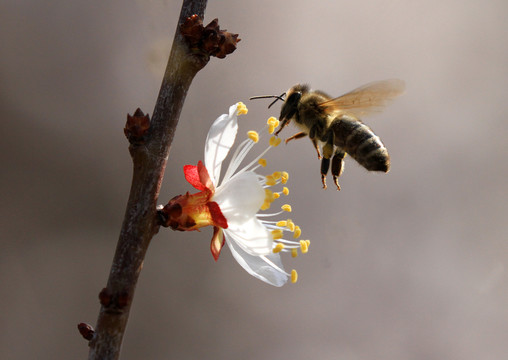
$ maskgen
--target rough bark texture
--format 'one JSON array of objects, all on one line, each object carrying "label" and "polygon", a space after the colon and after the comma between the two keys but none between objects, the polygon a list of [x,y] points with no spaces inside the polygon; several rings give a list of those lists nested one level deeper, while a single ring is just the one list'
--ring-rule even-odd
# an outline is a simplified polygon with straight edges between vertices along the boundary
[{"label": "rough bark texture", "polygon": [[180,32],[180,26],[186,18],[196,14],[203,19],[207,1],[190,1],[184,0],[167,67],[144,144],[131,144],[129,149],[133,160],[133,176],[129,198],[120,234],[107,285],[99,295],[101,306],[96,328],[90,343],[89,359],[97,360],[118,359],[138,278],[143,265],[143,261],[151,239],[158,232],[159,226],[156,215],[156,205],[171,144],[188,89],[196,73],[206,65],[208,59],[191,54]]}]

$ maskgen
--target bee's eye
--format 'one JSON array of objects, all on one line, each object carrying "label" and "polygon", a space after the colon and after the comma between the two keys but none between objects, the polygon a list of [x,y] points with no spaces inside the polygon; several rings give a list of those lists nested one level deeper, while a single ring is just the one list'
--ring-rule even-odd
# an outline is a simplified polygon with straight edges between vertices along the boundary
[{"label": "bee's eye", "polygon": [[294,92],[288,97],[286,103],[293,105],[296,105],[299,101],[301,99],[302,93],[300,92]]}]

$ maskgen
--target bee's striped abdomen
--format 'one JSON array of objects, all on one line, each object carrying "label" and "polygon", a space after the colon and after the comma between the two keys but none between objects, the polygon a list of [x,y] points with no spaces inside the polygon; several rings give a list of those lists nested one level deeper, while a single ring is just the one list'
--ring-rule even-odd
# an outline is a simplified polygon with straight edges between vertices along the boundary
[{"label": "bee's striped abdomen", "polygon": [[390,167],[390,159],[386,148],[377,135],[366,125],[354,118],[347,116],[342,116],[333,120],[332,127],[334,134],[334,144],[342,148],[349,154],[361,165],[370,171],[380,171],[387,172]]}]

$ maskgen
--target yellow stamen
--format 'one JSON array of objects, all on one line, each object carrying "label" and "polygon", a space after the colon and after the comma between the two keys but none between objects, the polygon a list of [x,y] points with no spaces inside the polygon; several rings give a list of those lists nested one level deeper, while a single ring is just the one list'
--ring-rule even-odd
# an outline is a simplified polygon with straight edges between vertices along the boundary
[{"label": "yellow stamen", "polygon": [[283,245],[285,244],[279,243],[278,243],[273,250],[273,253],[278,253],[283,250],[285,246]]},{"label": "yellow stamen", "polygon": [[271,135],[274,132],[276,127],[278,127],[279,123],[279,121],[274,117],[270,117],[267,121],[268,127],[269,127],[268,131]]},{"label": "yellow stamen", "polygon": [[283,236],[283,231],[279,229],[276,229],[271,231],[274,241],[275,240],[281,239]]},{"label": "yellow stamen", "polygon": [[274,136],[272,136],[269,141],[269,145],[274,147],[278,146],[281,142],[281,139]]},{"label": "yellow stamen", "polygon": [[267,163],[266,159],[262,158],[261,159],[260,158],[258,162],[262,167],[266,167]]},{"label": "yellow stamen", "polygon": [[310,245],[310,240],[305,240],[306,244],[307,242],[307,247],[311,246]]},{"label": "yellow stamen", "polygon": [[289,193],[289,189],[286,187],[284,187],[282,193],[287,196]]},{"label": "yellow stamen", "polygon": [[292,211],[291,206],[289,204],[285,204],[280,208],[285,211],[290,212]]},{"label": "yellow stamen", "polygon": [[259,141],[259,134],[255,131],[249,131],[248,130],[247,135],[250,139],[256,143]]},{"label": "yellow stamen", "polygon": [[293,237],[296,238],[300,237],[301,233],[302,232],[300,227],[299,226],[295,226],[295,228],[294,232]]},{"label": "yellow stamen", "polygon": [[276,127],[279,125],[279,120],[278,120],[274,117],[270,117],[269,119],[268,117],[267,123],[268,125],[272,125]]},{"label": "yellow stamen", "polygon": [[277,199],[281,196],[279,195],[281,194],[277,193],[272,194],[274,195],[274,199]]},{"label": "yellow stamen", "polygon": [[300,246],[302,254],[304,254],[308,252],[308,243],[304,240],[300,240]]},{"label": "yellow stamen", "polygon": [[297,248],[292,248],[291,250],[291,254],[293,258],[295,258],[299,255],[298,254]]},{"label": "yellow stamen", "polygon": [[272,175],[276,181],[277,180],[280,179],[282,177],[282,173],[279,171],[277,171],[272,174]]},{"label": "yellow stamen", "polygon": [[269,189],[265,189],[265,201],[273,202],[273,195],[274,195],[272,191]]},{"label": "yellow stamen", "polygon": [[282,184],[286,184],[287,180],[288,182],[289,174],[287,172],[283,171],[282,174],[281,182]]},{"label": "yellow stamen", "polygon": [[293,269],[291,272],[291,281],[292,283],[296,283],[298,279],[298,275],[296,271],[296,270]]},{"label": "yellow stamen", "polygon": [[281,227],[286,227],[288,222],[283,220],[282,221],[278,221],[276,224],[276,226]]},{"label": "yellow stamen", "polygon": [[287,223],[287,227],[289,231],[293,232],[295,230],[295,226],[294,222],[290,219],[288,219]]},{"label": "yellow stamen", "polygon": [[263,205],[261,206],[261,210],[265,210],[269,209],[271,204],[274,200],[274,196],[275,194],[269,189],[265,189],[265,199]]},{"label": "yellow stamen", "polygon": [[274,186],[276,184],[276,180],[273,177],[273,175],[267,175],[266,178],[266,185],[270,186]]},{"label": "yellow stamen", "polygon": [[238,102],[237,105],[237,115],[243,115],[248,113],[248,110],[246,106],[243,102]]}]

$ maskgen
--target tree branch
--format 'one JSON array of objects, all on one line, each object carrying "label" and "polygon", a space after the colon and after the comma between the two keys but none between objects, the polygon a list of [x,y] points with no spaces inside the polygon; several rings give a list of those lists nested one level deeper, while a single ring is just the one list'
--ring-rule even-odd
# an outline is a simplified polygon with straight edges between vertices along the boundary
[{"label": "tree branch", "polygon": [[187,92],[196,73],[204,67],[209,58],[192,54],[180,31],[187,18],[195,14],[203,18],[207,2],[206,0],[184,0],[182,7],[176,32],[167,66],[152,118],[143,141],[139,143],[131,141],[130,151],[133,161],[133,176],[129,198],[120,234],[107,285],[99,295],[101,306],[96,328],[90,343],[89,359],[97,360],[118,359],[123,338],[137,282],[150,241],[159,229],[156,213],[156,205],[172,141]]}]

